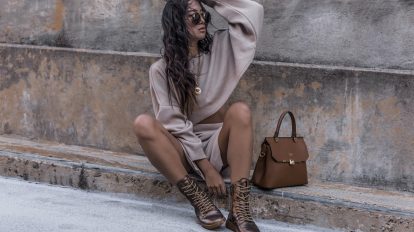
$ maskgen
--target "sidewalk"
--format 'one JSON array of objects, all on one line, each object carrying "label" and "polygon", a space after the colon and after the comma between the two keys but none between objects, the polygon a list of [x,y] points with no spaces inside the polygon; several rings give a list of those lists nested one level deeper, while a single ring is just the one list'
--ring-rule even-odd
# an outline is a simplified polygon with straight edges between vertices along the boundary
[{"label": "sidewalk", "polygon": [[[30,141],[23,138],[0,136],[0,176],[19,177],[26,180],[79,188],[92,191],[133,194],[140,197],[151,197],[152,199],[163,200],[173,203],[186,202],[175,187],[171,186],[149,163],[146,158],[138,155],[112,152],[77,146],[71,146],[48,142]],[[252,203],[255,219],[270,219],[297,224],[308,224],[328,228],[339,228],[351,231],[414,231],[414,193],[378,190],[370,188],[355,187],[336,183],[311,183],[307,186],[277,189],[272,191],[264,191],[254,188],[252,190]],[[217,202],[222,207],[226,207],[226,201],[222,199]]]}]

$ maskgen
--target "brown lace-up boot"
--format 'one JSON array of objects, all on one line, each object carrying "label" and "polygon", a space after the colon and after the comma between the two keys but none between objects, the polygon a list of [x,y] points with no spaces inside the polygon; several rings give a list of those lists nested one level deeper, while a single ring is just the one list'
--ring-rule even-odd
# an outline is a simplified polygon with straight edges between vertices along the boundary
[{"label": "brown lace-up boot", "polygon": [[205,228],[210,230],[215,229],[221,226],[225,222],[225,218],[218,208],[213,204],[211,200],[203,190],[199,187],[195,181],[188,176],[186,176],[176,184],[180,191],[190,202],[193,207],[194,207],[195,213],[201,225]]},{"label": "brown lace-up boot", "polygon": [[259,230],[253,219],[251,215],[250,208],[249,200],[250,194],[250,183],[248,179],[242,178],[242,179],[231,185],[231,189],[230,189],[232,201],[231,202],[229,215],[226,222],[226,227],[232,231],[241,232],[259,232]]}]

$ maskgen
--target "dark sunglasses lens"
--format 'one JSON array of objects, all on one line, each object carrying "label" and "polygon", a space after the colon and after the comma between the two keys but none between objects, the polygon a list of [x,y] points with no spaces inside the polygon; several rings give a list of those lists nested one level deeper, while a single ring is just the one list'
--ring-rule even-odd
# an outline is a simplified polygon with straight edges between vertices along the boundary
[{"label": "dark sunglasses lens", "polygon": [[201,21],[201,17],[203,17],[204,21],[206,24],[210,23],[211,17],[210,13],[206,11],[206,12],[201,13],[201,14],[197,12],[195,13],[191,16],[192,18],[192,22],[194,25],[198,25]]},{"label": "dark sunglasses lens", "polygon": [[204,15],[204,19],[206,24],[210,23],[211,19],[211,16],[209,12],[207,10]]},{"label": "dark sunglasses lens", "polygon": [[192,16],[192,22],[194,25],[198,25],[200,22],[201,21],[201,17],[199,13],[194,13]]}]

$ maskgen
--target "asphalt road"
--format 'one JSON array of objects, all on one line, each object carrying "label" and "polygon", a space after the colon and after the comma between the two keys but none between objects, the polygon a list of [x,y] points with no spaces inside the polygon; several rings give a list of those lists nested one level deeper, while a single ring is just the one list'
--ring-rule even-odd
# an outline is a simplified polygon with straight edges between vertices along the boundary
[{"label": "asphalt road", "polygon": [[[38,232],[55,231],[69,232],[73,231],[86,232],[142,232],[153,231],[158,232],[209,231],[200,227],[196,222],[192,207],[188,204],[156,201],[134,197],[130,195],[126,195],[88,192],[71,188],[28,182],[16,179],[0,177],[0,232]],[[262,232],[278,231],[283,232],[309,232],[332,231],[312,226],[298,226],[276,222],[272,220],[258,220],[258,225]],[[223,226],[219,231],[229,231]],[[223,212],[226,216],[228,212]]]}]

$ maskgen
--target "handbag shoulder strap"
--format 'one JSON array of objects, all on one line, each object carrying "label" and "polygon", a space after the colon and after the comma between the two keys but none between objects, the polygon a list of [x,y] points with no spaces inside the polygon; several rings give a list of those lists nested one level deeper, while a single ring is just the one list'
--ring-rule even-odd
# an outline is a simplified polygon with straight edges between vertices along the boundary
[{"label": "handbag shoulder strap", "polygon": [[281,115],[278,121],[276,129],[274,136],[274,138],[277,138],[279,136],[279,132],[280,130],[281,124],[286,115],[286,114],[290,114],[289,115],[291,119],[292,133],[291,137],[294,138],[296,137],[296,123],[295,118],[292,112],[290,111],[284,111]]}]

